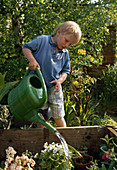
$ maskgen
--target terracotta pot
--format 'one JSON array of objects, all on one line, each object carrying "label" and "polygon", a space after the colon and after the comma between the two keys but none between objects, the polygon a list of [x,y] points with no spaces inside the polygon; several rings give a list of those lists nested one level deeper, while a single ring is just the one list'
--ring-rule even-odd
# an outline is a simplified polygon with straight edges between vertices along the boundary
[{"label": "terracotta pot", "polygon": [[89,155],[82,155],[81,159],[80,157],[74,157],[73,159],[75,163],[75,169],[82,170],[87,170],[86,166],[87,167],[90,167],[92,163],[90,162],[93,161],[93,157]]}]

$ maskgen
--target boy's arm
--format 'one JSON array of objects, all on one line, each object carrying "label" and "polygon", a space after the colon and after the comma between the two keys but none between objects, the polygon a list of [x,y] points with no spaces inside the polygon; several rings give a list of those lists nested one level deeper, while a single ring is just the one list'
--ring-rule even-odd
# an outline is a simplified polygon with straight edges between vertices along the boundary
[{"label": "boy's arm", "polygon": [[61,82],[59,83],[62,84],[66,79],[68,74],[66,73],[62,73],[61,76],[57,81]]},{"label": "boy's arm", "polygon": [[30,49],[26,48],[23,48],[22,50],[25,56],[28,60],[30,62],[29,65],[30,70],[36,71],[35,70],[37,66],[40,70],[40,67],[38,63],[34,57]]},{"label": "boy's arm", "polygon": [[66,73],[62,73],[60,78],[56,80],[50,82],[50,84],[55,84],[56,90],[56,92],[59,92],[60,90],[60,86],[66,79],[68,74]]}]

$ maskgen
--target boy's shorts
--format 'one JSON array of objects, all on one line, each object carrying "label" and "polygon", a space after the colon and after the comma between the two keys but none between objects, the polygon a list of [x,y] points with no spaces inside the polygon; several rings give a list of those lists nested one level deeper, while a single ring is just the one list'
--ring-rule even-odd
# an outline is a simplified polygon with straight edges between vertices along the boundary
[{"label": "boy's shorts", "polygon": [[58,118],[63,118],[65,115],[64,107],[63,98],[62,86],[60,87],[60,91],[58,92],[56,92],[56,87],[54,86],[52,87],[47,90],[48,98],[47,104],[42,108],[40,109],[44,110],[48,108],[48,113],[49,117]]}]

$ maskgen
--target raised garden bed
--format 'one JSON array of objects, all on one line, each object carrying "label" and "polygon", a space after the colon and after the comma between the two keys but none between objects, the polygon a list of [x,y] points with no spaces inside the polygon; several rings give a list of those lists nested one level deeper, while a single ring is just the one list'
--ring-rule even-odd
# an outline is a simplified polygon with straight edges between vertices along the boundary
[{"label": "raised garden bed", "polygon": [[[33,153],[40,153],[41,149],[43,148],[43,144],[46,142],[50,143],[55,142],[60,142],[56,135],[52,132],[45,128],[46,129],[38,128],[33,128],[35,129],[22,130],[18,129],[4,130],[0,130],[0,158],[3,159],[5,158],[5,149],[6,149],[10,146],[11,146],[16,150],[19,155],[26,151],[27,150]],[[73,127],[61,128],[57,128],[57,129],[61,134],[64,138],[68,144],[74,147],[78,146],[81,147],[86,146],[88,149],[88,153],[91,155],[96,155],[98,154],[100,149],[100,144],[103,142],[99,139],[102,138],[107,134],[111,137],[114,137],[114,139],[117,143],[117,131],[116,127],[106,125],[108,126],[87,126]]]}]

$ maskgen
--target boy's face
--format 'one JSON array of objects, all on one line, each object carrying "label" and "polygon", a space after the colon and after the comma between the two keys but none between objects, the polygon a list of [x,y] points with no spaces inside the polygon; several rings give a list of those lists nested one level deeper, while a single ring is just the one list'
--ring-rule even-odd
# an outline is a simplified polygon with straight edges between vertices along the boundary
[{"label": "boy's face", "polygon": [[58,49],[63,49],[67,48],[68,49],[71,45],[76,44],[80,41],[79,40],[75,38],[73,34],[63,34],[61,30],[60,29],[57,31],[56,42],[58,46]]}]

